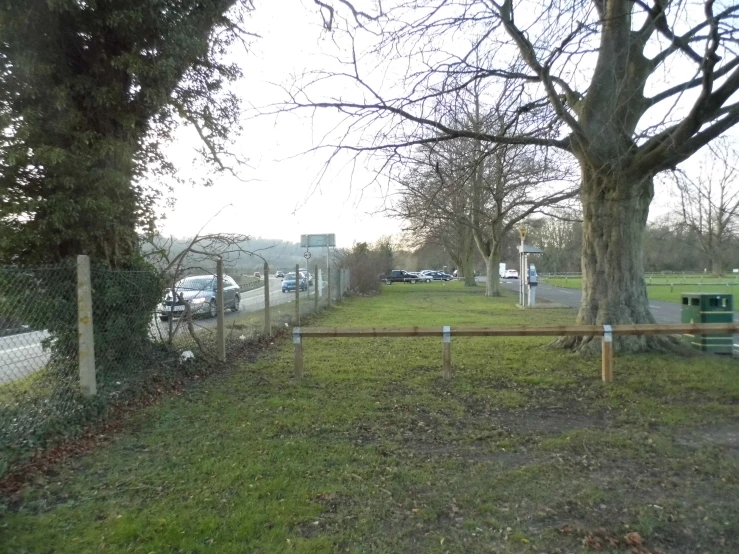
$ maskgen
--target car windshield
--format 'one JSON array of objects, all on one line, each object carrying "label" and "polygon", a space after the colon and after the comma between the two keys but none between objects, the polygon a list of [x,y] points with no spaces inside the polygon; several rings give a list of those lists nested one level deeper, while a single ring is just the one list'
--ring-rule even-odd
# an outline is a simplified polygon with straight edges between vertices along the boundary
[{"label": "car windshield", "polygon": [[194,290],[206,290],[212,288],[214,282],[213,278],[209,277],[193,277],[181,280],[177,285],[177,289]]},{"label": "car windshield", "polygon": [[296,274],[293,272],[285,274],[285,279],[288,280],[295,280],[295,278]]}]

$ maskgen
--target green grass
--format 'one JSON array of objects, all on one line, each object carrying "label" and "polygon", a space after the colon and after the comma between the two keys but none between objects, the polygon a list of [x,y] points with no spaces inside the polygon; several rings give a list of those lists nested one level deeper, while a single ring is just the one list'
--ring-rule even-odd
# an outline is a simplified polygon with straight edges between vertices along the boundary
[{"label": "green grass", "polygon": [[[711,293],[733,294],[739,298],[739,284],[734,277],[724,279],[720,278],[706,278],[701,281],[699,277],[691,277],[673,276],[667,281],[661,276],[657,278],[647,279],[647,290],[650,299],[680,303],[682,293],[706,292]],[[576,289],[581,289],[582,284],[581,279],[577,278],[546,278],[541,281],[550,285]],[[676,284],[672,287],[665,285],[670,283],[685,283],[683,284]],[[726,286],[727,282],[731,286]]]},{"label": "green grass", "polygon": [[[600,359],[545,348],[546,338],[453,338],[454,378],[442,380],[440,339],[332,339],[304,341],[306,379],[292,380],[292,345],[286,340],[257,360],[140,412],[113,444],[39,479],[7,508],[0,524],[0,552],[24,553],[137,552],[147,553],[340,552],[581,552],[585,536],[603,527],[620,541],[619,552],[626,552],[623,536],[638,531],[650,552],[739,552],[739,467],[735,435],[739,416],[739,363],[719,357],[617,356],[614,384],[600,382]],[[519,311],[513,297],[489,299],[456,283],[385,287],[379,297],[348,300],[320,316],[316,323],[333,326],[386,325],[501,325],[570,323],[574,315],[568,310]]]}]

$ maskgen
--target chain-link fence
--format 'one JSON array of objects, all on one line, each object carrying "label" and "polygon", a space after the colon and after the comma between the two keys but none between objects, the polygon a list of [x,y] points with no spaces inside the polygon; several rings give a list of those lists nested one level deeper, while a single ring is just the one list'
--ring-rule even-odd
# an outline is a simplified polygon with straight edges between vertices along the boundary
[{"label": "chain-link fence", "polygon": [[0,458],[0,475],[4,472],[9,462],[17,457],[18,452],[29,451],[39,443],[48,429],[67,416],[74,417],[85,409],[75,392],[77,384],[74,371],[77,367],[78,353],[76,338],[77,309],[76,272],[74,264],[56,267],[0,268],[0,444],[3,454]]},{"label": "chain-link fence", "polygon": [[[219,352],[218,282],[215,274],[192,275],[171,283],[153,271],[113,271],[95,267],[82,271],[74,262],[53,267],[0,267],[0,477],[10,464],[51,441],[76,434],[113,404],[130,400],[165,381],[174,381],[223,359]],[[274,336],[292,326],[309,322],[310,316],[339,301],[348,292],[350,280],[348,270],[302,269],[299,280],[280,278],[266,271],[259,281],[251,279],[243,284],[229,274],[223,275],[223,339],[227,359],[235,359],[258,340]],[[84,340],[90,340],[91,352],[87,360]],[[89,300],[85,300],[85,290],[89,290]]]}]

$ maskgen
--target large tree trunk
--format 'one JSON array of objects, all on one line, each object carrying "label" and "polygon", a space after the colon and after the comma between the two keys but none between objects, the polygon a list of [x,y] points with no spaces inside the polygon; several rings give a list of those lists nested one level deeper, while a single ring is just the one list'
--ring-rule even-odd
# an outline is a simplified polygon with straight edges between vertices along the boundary
[{"label": "large tree trunk", "polygon": [[499,266],[501,257],[500,246],[496,245],[491,250],[489,256],[486,257],[486,297],[498,297],[502,296],[500,289]]},{"label": "large tree trunk", "polygon": [[[582,301],[577,323],[589,325],[604,325],[656,323],[650,311],[643,267],[642,241],[653,191],[653,184],[651,178],[639,180],[607,176],[591,171],[583,171],[581,197],[583,209]],[[616,337],[616,348],[623,353],[666,348],[672,342],[661,337],[634,336],[630,337]],[[591,337],[569,337],[558,341],[559,345],[585,350],[600,350],[600,340],[595,340]]]}]

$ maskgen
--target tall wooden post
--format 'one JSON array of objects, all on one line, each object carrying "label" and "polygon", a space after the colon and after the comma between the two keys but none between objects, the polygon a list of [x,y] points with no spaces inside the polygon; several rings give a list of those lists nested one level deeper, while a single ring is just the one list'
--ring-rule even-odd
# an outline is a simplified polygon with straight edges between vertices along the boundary
[{"label": "tall wooden post", "polygon": [[330,309],[331,303],[331,275],[330,268],[331,267],[327,268],[327,276],[326,280],[327,284],[327,305]]},{"label": "tall wooden post", "polygon": [[82,394],[86,397],[96,396],[96,377],[92,309],[90,260],[88,255],[78,255],[77,260],[77,289],[78,311],[78,351],[79,377]]},{"label": "tall wooden post", "polygon": [[225,315],[223,277],[223,260],[219,257],[217,261],[217,289],[216,296],[217,318],[217,347],[219,360],[222,362],[226,362],[225,335]]},{"label": "tall wooden post", "polygon": [[264,280],[265,278],[264,287],[264,336],[268,337],[271,336],[271,324],[270,301],[270,286],[269,281],[270,277],[269,273],[270,269],[266,260],[264,263]]},{"label": "tall wooden post", "polygon": [[296,273],[295,286],[295,325],[300,326],[300,310],[299,303],[300,283],[300,279],[299,264],[296,264],[295,275]]},{"label": "tall wooden post", "polygon": [[319,305],[319,269],[317,263],[315,267],[314,284],[314,313],[318,313]]}]

